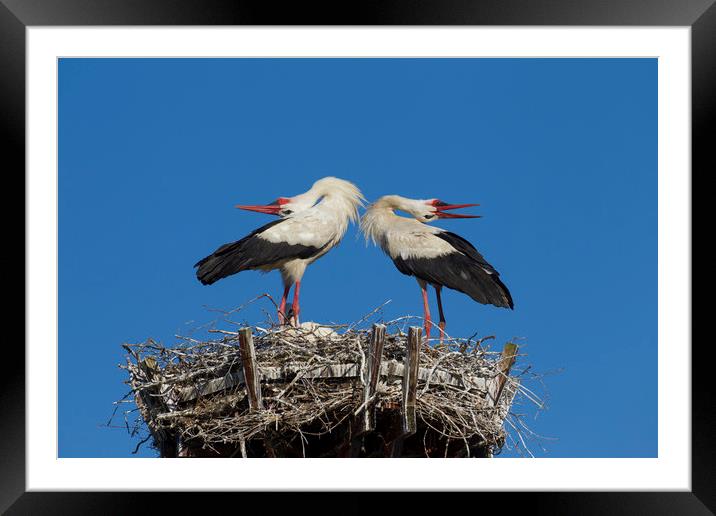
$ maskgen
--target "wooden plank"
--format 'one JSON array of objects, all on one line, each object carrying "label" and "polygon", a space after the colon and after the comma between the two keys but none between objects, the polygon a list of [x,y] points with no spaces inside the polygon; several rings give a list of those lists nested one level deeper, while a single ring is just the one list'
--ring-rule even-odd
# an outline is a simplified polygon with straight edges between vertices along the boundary
[{"label": "wooden plank", "polygon": [[419,353],[422,330],[420,327],[413,326],[409,328],[408,338],[406,344],[405,371],[403,377],[402,416],[402,427],[403,435],[406,436],[414,434],[417,428],[416,419],[416,408],[417,386],[419,366]]},{"label": "wooden plank", "polygon": [[497,375],[492,379],[488,386],[488,392],[487,401],[488,405],[493,407],[498,405],[501,396],[511,368],[515,363],[517,354],[519,349],[516,343],[507,343],[504,347],[497,367],[498,371]]},{"label": "wooden plank", "polygon": [[220,378],[213,379],[201,384],[195,386],[177,389],[176,394],[179,402],[184,402],[205,396],[227,389],[244,384],[244,376],[243,371],[239,371]]},{"label": "wooden plank", "polygon": [[373,415],[374,400],[371,400],[375,394],[381,370],[383,349],[384,345],[386,326],[382,324],[373,324],[370,345],[368,350],[367,363],[367,368],[365,381],[363,403],[364,405],[361,431],[366,432],[372,430],[374,426]]},{"label": "wooden plank", "polygon": [[[360,376],[360,365],[356,363],[322,364],[311,366],[304,374],[305,364],[294,363],[279,367],[275,366],[258,368],[259,375],[262,380],[288,380],[295,374],[301,372],[303,378],[351,378]],[[184,402],[231,388],[244,385],[244,371],[236,371],[221,377],[209,380],[196,386],[175,389],[178,402]],[[472,389],[484,391],[487,389],[488,379],[484,377],[471,376],[467,377],[455,375],[447,371],[439,369],[431,373],[431,368],[419,368],[418,379],[424,382],[430,377],[430,385],[450,385],[464,389]],[[403,377],[404,365],[396,360],[382,362],[380,368],[380,377]]]},{"label": "wooden plank", "polygon": [[240,351],[242,362],[242,367],[249,404],[250,410],[254,411],[263,409],[261,393],[260,377],[255,358],[255,351],[252,336],[252,329],[248,327],[239,330]]}]

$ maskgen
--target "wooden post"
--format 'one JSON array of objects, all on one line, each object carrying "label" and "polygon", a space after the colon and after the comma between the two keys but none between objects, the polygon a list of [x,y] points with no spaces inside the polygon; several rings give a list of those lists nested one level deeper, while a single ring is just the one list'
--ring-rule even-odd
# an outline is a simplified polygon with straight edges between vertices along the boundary
[{"label": "wooden post", "polygon": [[513,343],[506,343],[503,349],[501,357],[498,363],[498,374],[492,381],[488,393],[488,404],[493,407],[498,405],[505,384],[511,368],[515,362],[519,347]]},{"label": "wooden post", "polygon": [[413,326],[409,328],[406,350],[405,366],[402,386],[403,390],[402,405],[403,403],[403,415],[402,428],[404,436],[411,435],[416,432],[416,407],[417,385],[419,366],[419,352],[422,332],[422,328]]},{"label": "wooden post", "polygon": [[[157,394],[162,394],[163,386],[156,386],[138,391],[136,383],[132,381],[132,388],[135,389],[135,400],[151,432],[159,447],[160,456],[164,458],[177,457],[177,451],[176,443],[168,431],[162,428],[154,422],[153,416],[157,414],[167,413],[171,410],[168,406],[164,397]],[[147,357],[143,360],[138,354],[135,355],[139,369],[144,373],[147,381],[151,382],[157,379],[156,373],[159,369],[157,362],[153,357]]]},{"label": "wooden post", "polygon": [[240,351],[245,382],[249,405],[251,411],[259,410],[263,409],[263,406],[261,393],[260,378],[255,358],[255,351],[253,343],[251,327],[239,329]]},{"label": "wooden post", "polygon": [[182,458],[191,457],[191,452],[190,448],[185,445],[183,441],[178,434],[176,437],[176,447],[177,451],[176,456]]},{"label": "wooden post", "polygon": [[380,374],[384,344],[386,326],[382,324],[373,324],[370,345],[367,358],[367,368],[365,381],[363,401],[364,405],[361,432],[366,432],[374,429],[373,412],[374,401],[370,401],[375,394]]}]

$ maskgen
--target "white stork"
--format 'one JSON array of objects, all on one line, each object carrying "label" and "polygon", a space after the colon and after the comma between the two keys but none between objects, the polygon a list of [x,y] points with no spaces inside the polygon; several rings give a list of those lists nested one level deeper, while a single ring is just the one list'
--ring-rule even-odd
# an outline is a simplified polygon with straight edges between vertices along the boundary
[{"label": "white stork", "polygon": [[[465,293],[477,302],[513,309],[513,301],[507,288],[499,278],[499,274],[468,241],[458,235],[439,228],[425,225],[435,218],[476,218],[480,216],[447,213],[448,210],[473,206],[478,204],[461,204],[451,205],[437,199],[421,200],[410,199],[396,195],[387,195],[370,205],[361,219],[360,225],[365,237],[381,247],[401,273],[415,277],[422,291],[426,338],[429,338],[431,322],[426,285],[431,284],[435,287],[440,319],[441,341],[444,335],[445,323],[440,292],[443,286]],[[395,209],[411,214],[413,219],[397,215]]]},{"label": "white stork", "polygon": [[358,208],[364,199],[359,189],[352,183],[333,177],[326,177],[315,182],[308,192],[288,198],[281,197],[267,205],[236,205],[241,209],[276,215],[282,218],[257,229],[238,241],[221,246],[213,253],[198,262],[197,278],[206,285],[245,270],[259,270],[265,272],[280,268],[284,289],[278,312],[279,322],[283,325],[286,321],[286,301],[291,287],[295,285],[292,310],[294,324],[298,325],[300,283],[307,266],[325,254],[340,242],[347,229],[349,221],[355,222],[358,216]]}]

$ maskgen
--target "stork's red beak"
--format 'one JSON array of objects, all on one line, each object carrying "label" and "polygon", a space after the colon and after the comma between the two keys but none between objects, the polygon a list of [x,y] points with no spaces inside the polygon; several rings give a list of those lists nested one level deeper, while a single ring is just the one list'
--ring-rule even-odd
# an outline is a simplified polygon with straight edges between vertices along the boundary
[{"label": "stork's red beak", "polygon": [[235,207],[243,210],[252,211],[274,215],[279,215],[281,208],[281,206],[277,204],[270,204],[266,205],[236,205]]},{"label": "stork's red beak", "polygon": [[280,197],[280,198],[273,202],[266,205],[236,205],[235,207],[243,210],[252,211],[274,215],[279,215],[281,210],[281,206],[290,202],[289,198]]},{"label": "stork's red beak", "polygon": [[467,215],[450,213],[446,213],[446,211],[469,207],[479,206],[479,204],[470,203],[468,204],[448,204],[441,201],[434,201],[433,204],[436,210],[436,216],[439,218],[479,218],[482,216],[476,215]]}]

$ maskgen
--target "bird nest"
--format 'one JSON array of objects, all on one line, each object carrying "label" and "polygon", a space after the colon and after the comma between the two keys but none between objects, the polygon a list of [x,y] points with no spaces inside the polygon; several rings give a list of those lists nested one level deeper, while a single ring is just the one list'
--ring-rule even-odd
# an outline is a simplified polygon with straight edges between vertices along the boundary
[{"label": "bird nest", "polygon": [[[440,345],[429,346],[419,337],[419,328],[411,328],[412,347],[403,319],[367,329],[325,327],[310,322],[298,327],[258,327],[238,332],[215,330],[219,338],[203,341],[181,336],[178,343],[168,348],[150,339],[140,344],[125,344],[126,366],[134,399],[151,438],[162,456],[270,457],[369,456],[493,456],[506,442],[505,422],[516,394],[530,395],[510,371],[518,347],[509,343],[502,351],[491,351],[485,344],[486,339],[447,339]],[[409,348],[416,350],[414,374],[409,374]],[[382,331],[380,355],[376,357],[376,333]]]}]

